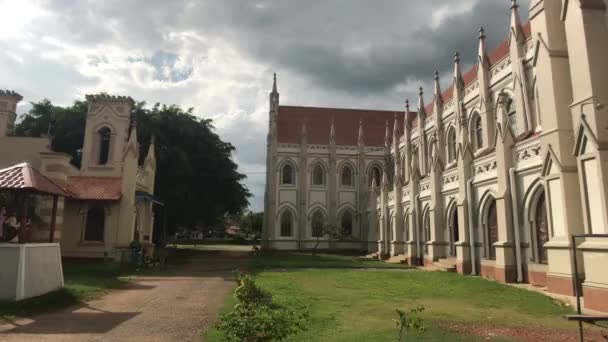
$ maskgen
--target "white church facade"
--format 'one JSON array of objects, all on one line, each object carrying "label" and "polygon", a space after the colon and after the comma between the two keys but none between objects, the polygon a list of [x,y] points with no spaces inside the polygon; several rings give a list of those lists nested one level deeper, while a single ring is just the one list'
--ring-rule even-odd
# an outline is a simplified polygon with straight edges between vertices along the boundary
[{"label": "white church facade", "polygon": [[264,244],[268,249],[312,249],[324,227],[337,225],[342,233],[339,240],[321,236],[320,248],[358,250],[378,254],[381,258],[400,257],[412,264],[452,263],[459,273],[480,275],[504,282],[524,282],[547,287],[550,292],[573,295],[574,291],[571,235],[590,235],[575,241],[580,254],[577,265],[586,308],[608,311],[608,239],[598,237],[608,233],[608,5],[606,0],[531,0],[529,22],[521,22],[516,1],[512,1],[509,35],[497,48],[487,49],[484,31],[480,31],[476,64],[469,70],[462,70],[459,54],[454,55],[452,85],[443,91],[436,72],[430,102],[425,102],[424,89],[420,89],[417,105],[407,103],[404,112],[281,106],[275,80],[270,99],[265,206]]}]

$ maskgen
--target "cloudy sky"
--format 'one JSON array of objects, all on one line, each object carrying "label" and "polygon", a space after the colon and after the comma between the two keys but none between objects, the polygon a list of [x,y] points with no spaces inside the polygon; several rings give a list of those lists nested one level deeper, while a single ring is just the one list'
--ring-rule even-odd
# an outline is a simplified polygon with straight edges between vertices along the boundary
[{"label": "cloudy sky", "polygon": [[[29,102],[47,98],[57,104],[68,104],[88,93],[105,92],[132,97],[152,104],[156,102],[194,107],[198,115],[212,118],[220,135],[238,148],[234,156],[241,172],[248,173],[247,185],[253,193],[252,209],[262,209],[264,183],[265,137],[267,130],[268,96],[273,72],[277,72],[282,104],[366,108],[400,110],[405,97],[414,98],[417,88],[422,84],[427,90],[427,99],[431,98],[430,83],[434,69],[440,70],[444,87],[449,85],[453,52],[459,50],[466,65],[473,63],[477,52],[477,32],[480,26],[485,26],[490,46],[494,46],[508,34],[510,0],[240,0],[0,0],[0,89],[15,89],[25,98],[18,110],[21,114],[29,109]],[[526,17],[529,0],[520,1],[522,18]]]}]

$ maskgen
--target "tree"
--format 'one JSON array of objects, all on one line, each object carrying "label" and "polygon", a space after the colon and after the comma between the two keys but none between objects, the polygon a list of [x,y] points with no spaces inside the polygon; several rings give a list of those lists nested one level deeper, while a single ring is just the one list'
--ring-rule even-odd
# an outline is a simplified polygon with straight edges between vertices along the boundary
[{"label": "tree", "polygon": [[312,254],[315,255],[317,251],[318,246],[321,242],[321,238],[327,236],[330,241],[335,240],[339,240],[343,237],[343,233],[341,228],[334,224],[325,223],[319,231],[313,232],[313,234],[316,239],[316,241]]},{"label": "tree", "polygon": [[261,236],[262,227],[263,223],[263,212],[258,213],[254,213],[250,211],[244,213],[240,218],[239,225],[242,234],[246,236],[254,235],[257,237]]},{"label": "tree", "polygon": [[[149,108],[141,101],[134,106],[131,116],[138,121],[137,130],[140,146],[141,163],[145,157],[153,135],[155,137],[157,164],[155,195],[163,200],[166,205],[167,234],[175,232],[176,228],[181,226],[193,229],[197,226],[210,227],[221,221],[225,213],[240,214],[248,205],[249,191],[242,183],[246,176],[237,171],[237,166],[232,159],[232,152],[236,149],[230,143],[222,141],[216,133],[210,119],[199,119],[194,114],[194,109],[184,110],[174,104],[170,106],[157,104]],[[16,135],[39,137],[51,132],[53,150],[70,154],[73,158],[72,163],[78,167],[80,163],[80,154],[83,143],[87,109],[87,102],[77,101],[72,105],[64,107],[52,105],[49,100],[32,103],[32,109],[24,115],[16,127]],[[154,236],[163,232],[158,226]],[[161,224],[163,220],[155,220],[156,225]]]}]

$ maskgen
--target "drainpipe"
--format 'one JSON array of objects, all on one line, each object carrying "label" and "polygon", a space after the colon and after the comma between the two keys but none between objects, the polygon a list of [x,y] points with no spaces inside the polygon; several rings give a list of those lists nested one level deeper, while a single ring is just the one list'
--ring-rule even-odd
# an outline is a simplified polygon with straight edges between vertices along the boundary
[{"label": "drainpipe", "polygon": [[421,253],[421,243],[420,239],[421,235],[420,228],[421,230],[420,211],[420,196],[418,193],[415,198],[416,218],[415,222],[416,226],[416,235],[417,255],[419,264],[421,262],[423,257]]},{"label": "drainpipe", "polygon": [[475,236],[473,219],[472,196],[472,183],[474,179],[473,176],[467,180],[465,192],[466,194],[466,198],[468,203],[467,208],[468,220],[470,243],[471,265],[471,271],[472,275],[477,275],[476,262],[476,255]]},{"label": "drainpipe", "polygon": [[515,252],[517,267],[517,282],[520,283],[523,281],[523,273],[521,259],[522,261],[521,252],[520,232],[519,225],[519,216],[516,192],[515,177],[515,168],[510,168],[509,171],[510,185],[512,205],[513,220],[515,243]]}]

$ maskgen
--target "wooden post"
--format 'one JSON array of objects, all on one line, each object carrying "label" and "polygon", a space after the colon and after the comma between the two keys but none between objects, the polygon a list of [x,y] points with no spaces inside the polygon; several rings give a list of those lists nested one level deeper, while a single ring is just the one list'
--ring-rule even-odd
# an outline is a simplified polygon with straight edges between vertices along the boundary
[{"label": "wooden post", "polygon": [[54,194],[53,198],[52,211],[51,215],[50,232],[49,242],[54,242],[54,238],[56,225],[56,219],[58,200],[58,196]]}]

